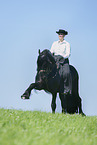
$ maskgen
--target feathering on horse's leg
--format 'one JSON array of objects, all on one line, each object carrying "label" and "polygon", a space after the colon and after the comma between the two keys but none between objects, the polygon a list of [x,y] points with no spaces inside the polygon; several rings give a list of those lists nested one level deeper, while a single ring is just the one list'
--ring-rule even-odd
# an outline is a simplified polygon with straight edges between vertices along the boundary
[{"label": "feathering on horse's leg", "polygon": [[78,102],[79,106],[78,105],[79,109],[79,114],[81,114],[83,116],[87,116],[83,113],[82,108],[82,101],[80,97],[79,98]]},{"label": "feathering on horse's leg", "polygon": [[59,93],[59,97],[61,101],[62,113],[67,113],[66,107],[67,109],[67,103],[66,98],[67,96],[62,93]]},{"label": "feathering on horse's leg", "polygon": [[51,103],[52,113],[55,113],[56,105],[56,101],[57,93],[53,94],[52,95],[52,102]]}]

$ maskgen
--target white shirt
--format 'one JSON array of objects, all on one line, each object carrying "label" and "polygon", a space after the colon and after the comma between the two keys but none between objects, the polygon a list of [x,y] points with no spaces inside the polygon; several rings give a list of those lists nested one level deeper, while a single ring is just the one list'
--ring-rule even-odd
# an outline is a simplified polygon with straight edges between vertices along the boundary
[{"label": "white shirt", "polygon": [[51,53],[54,53],[56,55],[60,55],[64,57],[65,59],[70,57],[71,53],[70,44],[65,40],[62,41],[64,42],[60,42],[60,40],[56,41],[52,44],[51,50],[50,48]]}]

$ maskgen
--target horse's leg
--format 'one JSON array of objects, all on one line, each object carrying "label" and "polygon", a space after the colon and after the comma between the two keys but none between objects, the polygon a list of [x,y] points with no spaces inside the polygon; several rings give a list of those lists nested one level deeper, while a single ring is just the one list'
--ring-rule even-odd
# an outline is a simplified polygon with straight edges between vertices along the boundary
[{"label": "horse's leg", "polygon": [[31,90],[34,89],[41,90],[41,86],[40,88],[41,85],[38,85],[41,83],[32,83],[26,90],[22,96],[20,97],[23,99],[29,99],[30,93],[31,95]]},{"label": "horse's leg", "polygon": [[51,103],[52,113],[55,113],[56,105],[56,101],[57,93],[53,94],[52,95],[52,102]]},{"label": "horse's leg", "polygon": [[79,113],[80,114],[83,116],[87,116],[83,113],[82,108],[81,98],[79,97],[78,101]]},{"label": "horse's leg", "polygon": [[67,100],[66,97],[68,96],[61,93],[59,93],[59,97],[61,101],[62,111],[62,113],[66,113],[67,111]]}]

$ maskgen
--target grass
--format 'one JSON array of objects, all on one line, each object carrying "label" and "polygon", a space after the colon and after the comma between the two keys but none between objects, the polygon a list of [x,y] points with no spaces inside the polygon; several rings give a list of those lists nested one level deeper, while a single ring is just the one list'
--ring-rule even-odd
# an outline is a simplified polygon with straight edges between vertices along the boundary
[{"label": "grass", "polygon": [[0,145],[97,145],[97,116],[89,116],[83,117],[80,115],[75,115],[77,114],[71,115],[67,114],[67,115],[57,113],[55,114],[48,113],[44,112],[34,111],[35,112],[29,111],[23,111],[4,109],[0,109]]}]

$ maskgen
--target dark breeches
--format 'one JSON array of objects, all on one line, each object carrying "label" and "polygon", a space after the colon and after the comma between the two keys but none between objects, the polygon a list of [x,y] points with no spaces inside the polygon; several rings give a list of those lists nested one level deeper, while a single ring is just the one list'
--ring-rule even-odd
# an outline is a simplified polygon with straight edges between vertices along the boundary
[{"label": "dark breeches", "polygon": [[69,89],[70,90],[72,91],[72,77],[70,72],[70,68],[68,63],[65,63],[61,65],[60,63],[60,65],[59,72],[61,76],[63,81],[64,81],[64,91],[67,91],[67,93]]},{"label": "dark breeches", "polygon": [[72,78],[70,70],[69,61],[68,57],[67,59],[65,59],[61,56],[60,55],[56,55],[55,57],[54,55],[56,62],[58,70],[59,68],[59,73],[61,77],[61,80],[63,80],[64,86],[64,93],[67,92],[71,91],[72,93]]}]

